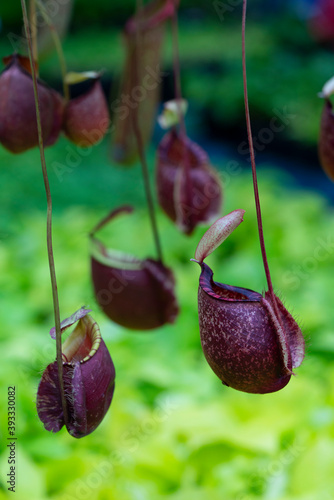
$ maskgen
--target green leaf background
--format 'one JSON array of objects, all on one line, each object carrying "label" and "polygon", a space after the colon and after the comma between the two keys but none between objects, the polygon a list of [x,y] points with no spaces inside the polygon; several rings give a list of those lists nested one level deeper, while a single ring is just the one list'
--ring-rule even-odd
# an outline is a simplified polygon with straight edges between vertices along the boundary
[{"label": "green leaf background", "polygon": [[[89,273],[88,232],[108,209],[127,201],[131,187],[137,210],[134,215],[121,217],[100,233],[106,244],[141,255],[155,255],[150,241],[148,219],[143,205],[139,165],[130,171],[117,170],[106,164],[109,144],[106,140],[59,182],[50,168],[54,198],[54,247],[62,317],[66,317],[83,304],[92,308],[115,364],[117,374],[115,395],[110,409],[97,431],[81,440],[72,439],[64,430],[54,435],[45,431],[36,414],[35,397],[42,370],[55,358],[55,345],[48,332],[53,323],[50,288],[45,241],[45,203],[37,150],[15,157],[1,150],[1,183],[9,188],[3,196],[0,250],[1,357],[0,374],[2,393],[0,425],[3,444],[6,438],[6,398],[8,385],[15,385],[17,392],[17,499],[120,499],[221,499],[246,500],[259,498],[287,500],[332,499],[334,488],[332,466],[334,455],[334,391],[333,288],[332,284],[334,219],[333,210],[320,195],[296,189],[290,176],[268,166],[260,168],[260,185],[267,247],[275,287],[302,325],[308,344],[305,361],[285,389],[271,395],[249,395],[224,387],[207,365],[200,347],[197,312],[198,265],[189,261],[205,228],[198,228],[191,239],[181,235],[162,213],[158,214],[166,261],[174,270],[181,310],[177,323],[151,332],[132,332],[115,325],[103,316],[95,303]],[[258,241],[250,172],[244,169],[228,183],[225,190],[224,213],[240,207],[246,210],[244,222],[208,260],[214,271],[216,280],[261,291],[265,285]],[[49,167],[64,152],[67,142],[62,138],[55,148],[46,151]],[[315,259],[315,250],[323,239],[330,245],[321,262]],[[294,271],[299,265],[305,276],[291,284],[285,273]],[[1,478],[8,472],[7,450],[3,448],[0,460]],[[0,498],[10,497],[2,479]],[[151,167],[155,163],[152,150],[149,157]],[[226,163],[217,166],[223,176]],[[307,267],[310,257],[314,265]]]},{"label": "green leaf background", "polygon": [[[158,220],[166,261],[175,273],[181,311],[176,323],[152,332],[130,332],[104,318],[95,301],[90,280],[88,232],[112,208],[131,201],[137,209],[133,216],[121,217],[100,233],[106,244],[142,256],[154,256],[139,166],[124,170],[111,164],[109,138],[86,153],[62,138],[46,154],[54,205],[54,248],[62,319],[83,305],[91,307],[116,366],[116,387],[112,405],[100,427],[93,434],[76,441],[63,430],[54,435],[45,431],[37,416],[35,401],[38,384],[44,368],[55,359],[55,344],[48,333],[54,324],[45,237],[46,202],[37,149],[15,157],[0,148],[0,499],[33,500],[226,500],[334,500],[334,307],[333,269],[334,265],[334,208],[322,195],[301,188],[291,173],[284,173],[268,163],[260,165],[259,180],[266,242],[274,287],[301,325],[307,341],[307,357],[286,388],[271,395],[248,395],[222,386],[205,361],[200,345],[197,312],[198,265],[190,261],[205,228],[198,228],[190,239],[180,234],[158,209]],[[297,116],[278,139],[290,141],[315,151],[322,103],[315,95],[333,72],[333,51],[315,44],[303,23],[292,18],[258,18],[248,23],[248,60],[250,106],[255,122],[267,126],[274,108],[286,107]],[[205,131],[204,114],[209,113],[212,124],[230,128],[244,126],[240,52],[240,22],[237,10],[221,24],[211,4],[206,4],[204,17],[186,16],[181,24],[180,39],[183,91],[194,110],[187,124],[200,141]],[[261,291],[266,287],[259,247],[249,164],[240,160],[241,171],[231,172],[223,144],[215,164],[224,180],[224,214],[238,208],[246,210],[243,224],[208,259],[217,281]],[[112,69],[111,77],[121,69],[124,56],[118,30],[132,6],[127,0],[120,11],[118,2],[96,1],[92,26],[91,1],[76,2],[74,28],[63,45],[70,70]],[[7,386],[16,385],[17,435],[17,493],[7,492]],[[19,13],[9,3],[0,6],[4,35],[0,40],[0,54],[7,54],[11,48],[6,33],[20,23]],[[50,82],[59,79],[59,67],[54,54],[41,63],[41,77]],[[167,43],[165,65],[171,74],[171,43]],[[153,181],[154,151],[149,149],[149,163]],[[117,26],[107,19],[110,9],[115,13]],[[184,1],[189,8],[200,3]]]}]

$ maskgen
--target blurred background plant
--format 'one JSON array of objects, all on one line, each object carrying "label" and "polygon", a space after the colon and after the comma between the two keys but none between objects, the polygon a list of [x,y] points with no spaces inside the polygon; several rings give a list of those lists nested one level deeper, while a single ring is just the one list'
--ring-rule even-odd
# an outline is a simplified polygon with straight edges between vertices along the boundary
[{"label": "blurred background plant", "polygon": [[[17,499],[55,499],[137,500],[145,498],[183,500],[226,499],[329,500],[334,498],[332,467],[334,459],[334,318],[333,299],[334,233],[333,186],[319,167],[316,148],[322,103],[316,94],[333,74],[333,41],[317,37],[310,22],[320,4],[312,1],[270,2],[252,1],[248,12],[247,43],[250,106],[254,136],[258,138],[258,162],[266,241],[273,282],[299,320],[308,341],[307,356],[297,375],[282,392],[265,396],[244,394],[222,387],[205,362],[200,345],[197,315],[198,268],[189,261],[205,228],[197,229],[190,240],[177,233],[173,225],[159,211],[158,220],[168,265],[175,271],[181,313],[176,323],[150,333],[132,333],[106,320],[95,304],[89,273],[88,232],[112,207],[131,201],[138,209],[126,224],[121,220],[101,232],[105,240],[141,257],[154,253],[149,237],[144,195],[139,175],[139,166],[125,172],[110,164],[109,139],[87,151],[70,144],[63,136],[46,154],[54,202],[54,246],[62,317],[66,317],[83,304],[92,307],[116,366],[116,388],[112,407],[97,432],[78,442],[62,431],[57,436],[46,432],[36,416],[35,397],[39,378],[46,365],[54,358],[54,345],[47,334],[53,322],[45,240],[45,198],[37,149],[15,156],[0,148],[0,302],[1,346],[0,381],[3,388],[0,415],[1,458],[0,498],[7,498],[6,401],[7,386],[17,387]],[[183,95],[191,102],[186,124],[193,139],[206,148],[225,185],[224,214],[239,207],[246,210],[244,224],[207,261],[215,270],[215,279],[261,291],[265,285],[259,249],[246,141],[241,72],[241,1],[205,2],[182,0],[180,10],[180,43]],[[101,81],[111,102],[116,98],[124,54],[119,31],[133,11],[133,1],[95,0],[93,9],[88,0],[76,0],[63,46],[69,70],[105,70]],[[13,36],[22,33],[19,4],[7,2],[0,7],[1,28],[0,55],[12,53]],[[47,46],[40,65],[40,76],[61,91],[60,71],[55,53]],[[163,101],[173,97],[172,51],[170,38],[164,51]],[[163,132],[157,126],[148,159],[153,176],[155,149]]]}]

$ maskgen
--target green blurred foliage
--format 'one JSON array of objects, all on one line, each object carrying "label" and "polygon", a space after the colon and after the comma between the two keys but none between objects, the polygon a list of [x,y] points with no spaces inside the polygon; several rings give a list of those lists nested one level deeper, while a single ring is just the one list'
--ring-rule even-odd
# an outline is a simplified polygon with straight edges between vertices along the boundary
[{"label": "green blurred foliage", "polygon": [[[286,109],[295,116],[288,129],[283,131],[280,138],[298,143],[307,143],[315,147],[318,135],[318,123],[323,102],[316,96],[326,81],[333,76],[333,56],[331,47],[321,46],[311,37],[306,20],[302,20],[283,10],[279,15],[258,7],[252,5],[248,16],[247,35],[248,79],[254,130],[267,126],[274,114],[274,109]],[[241,70],[240,4],[235,9],[226,12],[222,21],[213,3],[182,1],[180,9],[180,46],[183,92],[201,114],[203,123],[210,122],[212,126],[226,131],[232,129],[242,130],[244,115]],[[104,70],[104,81],[113,83],[112,96],[116,95],[118,89],[116,81],[123,66],[124,48],[120,34],[123,25],[133,11],[133,1],[117,2],[96,1],[92,10],[89,0],[75,1],[69,36],[63,41],[68,68],[75,71],[90,70]],[[0,51],[5,55],[13,50],[7,33],[13,31],[20,35],[21,14],[8,5],[0,8],[4,30],[0,41]],[[55,54],[50,54],[41,61],[41,76],[50,83],[56,83],[59,87],[60,74],[59,65]],[[169,34],[166,41],[164,64],[169,84],[172,88],[172,45]],[[16,18],[17,26],[13,28],[10,23],[11,18]]]},{"label": "green blurred foliage", "polygon": [[[45,431],[36,414],[35,396],[42,371],[55,357],[55,344],[48,335],[53,319],[45,237],[45,197],[37,149],[16,157],[0,149],[1,218],[0,223],[0,341],[2,356],[0,367],[1,396],[0,407],[1,469],[0,500],[10,497],[3,479],[8,471],[5,443],[7,418],[5,404],[8,385],[17,387],[18,470],[16,499],[55,500],[164,500],[259,500],[332,500],[334,496],[332,465],[334,458],[334,312],[333,308],[334,224],[333,210],[320,195],[298,189],[290,176],[265,165],[260,171],[260,186],[267,248],[275,288],[301,324],[308,344],[306,360],[286,388],[278,393],[264,396],[244,394],[222,386],[205,361],[199,339],[197,308],[198,266],[189,261],[205,228],[199,228],[191,238],[186,238],[158,211],[158,220],[166,261],[175,271],[181,312],[176,324],[149,333],[129,332],[107,320],[96,306],[90,282],[88,232],[110,209],[130,200],[138,209],[132,217],[122,217],[100,233],[106,244],[142,256],[154,256],[139,166],[126,170],[110,165],[108,139],[88,154],[62,139],[46,152],[54,204],[54,246],[62,319],[84,304],[92,308],[114,361],[117,373],[115,397],[106,418],[94,434],[76,441],[63,430],[55,436]],[[315,95],[332,73],[332,52],[317,46],[302,23],[286,16],[284,20],[271,17],[262,22],[250,21],[246,32],[251,110],[255,123],[266,123],[272,116],[272,109],[286,106],[296,117],[283,133],[284,137],[315,146],[321,103]],[[222,24],[210,3],[184,1],[182,5],[180,40],[183,91],[201,113],[197,123],[202,131],[204,111],[217,125],[227,128],[244,123],[242,90],[240,26],[235,23],[238,10]],[[216,165],[225,181],[224,214],[239,207],[246,210],[245,221],[208,260],[217,281],[262,291],[266,285],[260,254],[250,174],[243,162],[239,173],[231,174],[223,157]],[[82,0],[76,2],[71,32],[63,45],[70,70],[105,69],[104,80],[113,79],[121,70],[124,53],[118,30],[132,9],[133,1],[111,2]],[[18,4],[3,3],[0,9],[3,27],[0,50],[3,55],[11,49],[6,33],[11,29],[18,30],[21,17]],[[41,63],[41,76],[49,82],[59,82],[59,67],[55,55]],[[172,56],[170,38],[166,38],[165,69],[171,74]],[[200,7],[201,13],[186,17],[190,6]],[[149,151],[149,163],[153,180],[154,150]],[[70,164],[70,172],[61,173],[61,165]]]},{"label": "green blurred foliage", "polygon": [[[36,150],[16,157],[1,151],[0,183],[9,187],[2,201],[0,259],[1,353],[0,376],[2,391],[0,422],[2,437],[6,436],[5,397],[8,384],[17,387],[17,499],[55,500],[86,499],[106,500],[169,499],[175,500],[221,498],[234,500],[259,499],[296,500],[331,499],[334,485],[331,465],[334,457],[334,391],[333,288],[332,284],[334,219],[332,210],[321,196],[295,189],[289,176],[267,167],[259,173],[267,248],[275,287],[302,325],[308,344],[306,360],[286,388],[278,393],[264,396],[244,394],[222,386],[205,361],[200,346],[196,302],[199,268],[189,261],[205,228],[198,228],[191,239],[181,235],[162,213],[157,213],[166,261],[175,271],[181,313],[176,323],[148,333],[126,331],[105,318],[95,304],[89,276],[88,231],[110,208],[129,201],[130,193],[138,209],[133,216],[121,217],[100,233],[105,244],[139,255],[154,255],[142,196],[139,166],[125,171],[106,164],[107,142],[93,149],[81,164],[59,182],[52,169],[53,160],[64,154],[67,143],[62,139],[47,155],[54,198],[54,247],[62,317],[66,317],[83,304],[92,307],[114,361],[117,373],[115,397],[105,419],[94,434],[76,441],[63,430],[55,436],[45,431],[36,414],[35,395],[42,370],[55,358],[55,345],[47,333],[53,324],[50,287],[45,244],[45,200]],[[250,174],[246,168],[232,178],[227,178],[224,160],[218,166],[226,180],[224,213],[240,207],[246,210],[245,221],[208,260],[214,271],[216,280],[261,291],[265,285],[258,241]],[[1,479],[7,471],[7,451],[2,451],[0,459]],[[322,240],[329,245],[318,261],[316,249]],[[0,498],[10,498],[3,483]],[[149,159],[151,167],[155,160],[151,152]],[[303,278],[299,278],[299,266],[303,272]]]},{"label": "green blurred foliage", "polygon": [[[107,0],[95,0],[93,9],[91,0],[73,0],[73,29],[85,28],[89,25],[104,26],[113,26],[123,24],[125,19],[131,16],[136,8],[134,0],[124,0],[115,2],[111,2]],[[1,16],[3,24],[8,27],[17,29],[20,25],[21,16],[20,3],[4,3],[1,7]],[[214,6],[201,0],[182,0],[182,8],[193,12],[194,17],[202,17],[215,12]],[[67,0],[45,0],[46,6],[48,2],[51,10],[56,11],[59,4],[64,5]]]}]

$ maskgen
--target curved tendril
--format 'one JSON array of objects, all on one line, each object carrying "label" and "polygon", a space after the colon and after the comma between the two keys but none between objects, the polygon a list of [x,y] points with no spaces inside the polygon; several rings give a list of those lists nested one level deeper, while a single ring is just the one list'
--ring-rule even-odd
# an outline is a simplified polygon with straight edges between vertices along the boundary
[{"label": "curved tendril", "polygon": [[26,36],[28,43],[28,49],[33,81],[34,94],[36,110],[36,116],[41,164],[47,200],[47,244],[49,265],[53,300],[56,335],[57,364],[58,370],[59,384],[63,414],[66,427],[68,423],[68,416],[67,407],[64,390],[63,375],[63,369],[61,337],[59,302],[52,243],[52,200],[45,159],[42,132],[38,95],[37,78],[36,71],[33,59],[32,42],[25,0],[21,0],[22,11]]},{"label": "curved tendril", "polygon": [[264,240],[262,219],[259,195],[254,149],[252,135],[249,107],[248,98],[247,81],[246,64],[245,41],[246,16],[247,4],[247,0],[243,0],[242,30],[242,54],[243,76],[245,110],[247,129],[247,133],[249,145],[251,162],[253,182],[255,201],[258,226],[259,237],[262,256],[269,291],[274,303],[276,303],[269,268],[266,252]]},{"label": "curved tendril", "polygon": [[263,263],[268,286],[268,290],[270,295],[275,313],[283,332],[285,331],[279,311],[275,294],[273,288],[268,262],[266,252],[263,232],[263,228],[261,210],[257,178],[255,156],[253,142],[249,109],[247,83],[246,62],[245,40],[246,18],[247,4],[247,0],[243,0],[242,29],[242,54],[243,76],[245,107],[247,130],[250,153],[255,201],[258,226],[259,237]]},{"label": "curved tendril", "polygon": [[36,2],[45,22],[49,27],[51,33],[58,57],[62,76],[64,97],[67,102],[70,98],[69,86],[66,80],[67,68],[64,54],[59,36],[55,26],[52,21],[48,13],[46,8],[43,3],[39,0],[34,0]]},{"label": "curved tendril", "polygon": [[[147,163],[144,148],[142,136],[138,122],[138,107],[132,111],[132,124],[137,143],[137,146],[141,165],[145,191],[149,212],[153,236],[156,248],[157,256],[159,261],[162,262],[163,260],[161,245],[158,231],[153,198],[150,182]],[[134,68],[132,79],[131,86],[136,86],[139,79],[138,63],[140,56],[140,43],[141,29],[136,30],[137,35],[136,46],[132,56]],[[137,13],[142,9],[142,0],[137,0]]]}]

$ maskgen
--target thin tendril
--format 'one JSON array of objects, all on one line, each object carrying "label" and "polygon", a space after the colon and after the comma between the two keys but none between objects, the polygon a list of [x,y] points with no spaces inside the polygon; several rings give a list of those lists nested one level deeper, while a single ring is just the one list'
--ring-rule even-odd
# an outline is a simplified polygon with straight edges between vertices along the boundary
[{"label": "thin tendril", "polygon": [[45,22],[48,24],[51,34],[56,50],[58,56],[60,68],[62,76],[63,88],[64,96],[67,102],[70,98],[69,86],[66,80],[67,68],[65,59],[64,54],[59,36],[55,26],[52,21],[45,7],[40,0],[35,0],[41,13],[43,17]]},{"label": "thin tendril", "polygon": [[248,98],[247,81],[246,64],[245,41],[246,16],[247,4],[247,0],[243,0],[242,29],[242,54],[243,76],[245,107],[248,140],[249,144],[252,172],[254,191],[259,236],[262,257],[269,291],[273,304],[276,304],[269,268],[266,252],[264,240],[262,219],[256,170],[255,156],[252,135],[249,107]]},{"label": "thin tendril", "polygon": [[180,132],[185,139],[186,135],[186,128],[185,124],[184,115],[181,108],[182,93],[181,86],[181,75],[180,66],[178,34],[178,20],[177,9],[175,8],[171,21],[172,29],[173,51],[173,62],[174,84],[174,88],[175,96],[177,100],[177,105],[179,117],[180,127]]},{"label": "thin tendril", "polygon": [[[138,122],[138,107],[132,111],[132,124],[134,133],[136,137],[138,152],[140,159],[145,190],[153,236],[155,244],[158,259],[161,263],[163,261],[162,250],[158,230],[155,212],[153,197],[151,189],[147,163],[142,136]],[[137,85],[139,80],[138,61],[140,56],[139,47],[141,46],[140,39],[141,31],[139,28],[136,32],[137,39],[135,47],[132,54],[133,64],[133,73],[131,85]],[[137,0],[137,14],[142,8],[142,0]]]},{"label": "thin tendril", "polygon": [[123,206],[118,208],[119,209],[114,209],[106,216],[90,231],[89,236],[90,238],[94,238],[96,232],[103,228],[104,226],[108,224],[110,220],[114,219],[118,214],[123,213],[130,213],[134,210],[131,206],[127,205]]},{"label": "thin tendril", "polygon": [[34,62],[36,62],[36,70],[38,76],[38,67],[37,63],[38,57],[37,31],[37,21],[36,8],[36,4],[35,0],[30,0],[29,7],[30,24],[31,30],[31,31],[32,53]]},{"label": "thin tendril", "polygon": [[246,12],[247,8],[247,0],[243,0],[242,31],[242,54],[243,74],[245,109],[247,128],[247,132],[249,144],[252,169],[253,183],[257,217],[259,237],[262,256],[265,271],[268,287],[268,289],[275,315],[285,337],[285,329],[274,292],[270,274],[268,262],[265,247],[260,203],[257,179],[255,157],[252,134],[248,99],[246,65],[245,44]]},{"label": "thin tendril", "polygon": [[61,337],[59,303],[52,243],[52,200],[46,165],[44,151],[42,131],[38,95],[37,79],[36,72],[33,60],[32,44],[25,0],[21,0],[21,4],[26,35],[28,43],[29,55],[33,81],[34,94],[36,110],[36,116],[40,154],[43,177],[45,187],[47,202],[47,247],[51,281],[54,313],[56,337],[57,362],[60,393],[65,424],[67,427],[68,421],[68,416],[67,407],[64,390]]}]

